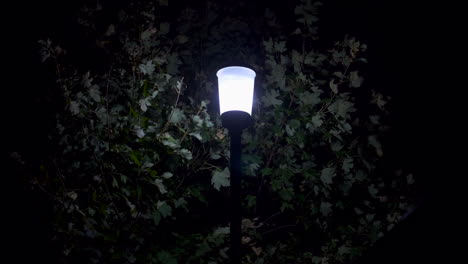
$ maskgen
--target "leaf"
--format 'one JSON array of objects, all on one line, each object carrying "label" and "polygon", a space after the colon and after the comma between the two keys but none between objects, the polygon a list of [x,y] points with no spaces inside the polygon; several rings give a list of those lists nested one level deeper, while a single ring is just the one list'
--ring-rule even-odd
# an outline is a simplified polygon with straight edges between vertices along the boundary
[{"label": "leaf", "polygon": [[160,176],[166,179],[168,179],[172,177],[174,175],[170,172],[165,172]]},{"label": "leaf", "polygon": [[201,137],[200,133],[192,133],[188,134],[196,138],[201,141],[202,141],[202,137]]},{"label": "leaf", "polygon": [[157,203],[157,207],[158,211],[162,216],[164,218],[165,218],[172,215],[172,208],[164,201],[158,201]]},{"label": "leaf", "polygon": [[265,95],[262,98],[263,103],[264,101],[265,107],[271,106],[275,106],[283,104],[282,103],[282,101],[276,98],[280,95],[279,94],[276,90],[270,90],[272,91],[267,91]]},{"label": "leaf", "polygon": [[329,82],[329,86],[333,92],[333,93],[337,94],[338,92],[338,88],[337,84],[334,83],[334,80],[332,80]]},{"label": "leaf", "polygon": [[226,167],[223,171],[215,171],[212,176],[211,181],[212,186],[219,191],[221,187],[226,187],[230,186],[230,180],[229,182],[230,177],[230,173],[229,168]]},{"label": "leaf", "polygon": [[323,183],[326,184],[332,184],[332,178],[336,176],[335,168],[325,168],[323,169],[322,169],[320,178]]},{"label": "leaf", "polygon": [[340,246],[338,249],[338,255],[342,255],[341,256],[349,254],[351,252],[350,248],[343,245],[344,246]]},{"label": "leaf", "polygon": [[180,123],[183,120],[181,119],[185,119],[185,114],[184,116],[183,110],[181,110],[178,108],[174,108],[170,116],[169,122],[176,124]]},{"label": "leaf", "polygon": [[301,93],[299,98],[304,105],[309,105],[307,106],[313,107],[319,103],[320,103],[320,97],[319,99],[320,94],[318,93],[312,93],[308,91],[306,91]]},{"label": "leaf", "polygon": [[140,64],[139,67],[140,71],[145,75],[149,75],[153,73],[155,70],[155,65],[154,65],[152,60],[148,60],[145,64]]},{"label": "leaf", "polygon": [[321,202],[320,207],[320,211],[324,216],[328,216],[332,211],[332,204],[328,202]]},{"label": "leaf", "polygon": [[167,193],[167,191],[161,179],[156,179],[154,182],[154,183],[158,188],[162,195],[163,194]]},{"label": "leaf", "polygon": [[346,100],[347,99],[340,98],[330,105],[327,109],[335,115],[339,117],[346,118],[347,118],[349,113],[353,112],[357,111],[356,110],[353,103]]},{"label": "leaf", "polygon": [[375,197],[378,192],[378,191],[377,187],[376,189],[374,185],[370,185],[368,188],[369,193],[374,197]]},{"label": "leaf", "polygon": [[135,129],[135,135],[136,133],[137,137],[142,138],[146,135],[145,134],[143,130],[144,129],[142,129],[138,127],[138,128]]},{"label": "leaf", "polygon": [[186,208],[187,203],[185,199],[182,197],[174,201],[174,204],[175,208],[179,208],[182,207]]},{"label": "leaf", "polygon": [[160,27],[159,34],[160,34],[164,35],[168,33],[170,29],[170,24],[166,22],[162,22],[164,23],[160,23]]},{"label": "leaf", "polygon": [[292,52],[292,61],[295,73],[296,72],[301,72],[301,65],[304,58],[303,57],[298,51],[294,50]]},{"label": "leaf", "polygon": [[263,41],[263,43],[265,47],[266,52],[268,53],[272,53],[273,51],[273,42],[271,37],[268,41]]},{"label": "leaf", "polygon": [[350,73],[350,86],[356,88],[361,86],[363,81],[363,78],[359,76],[357,71],[354,71]]},{"label": "leaf", "polygon": [[95,102],[100,102],[100,97],[99,86],[95,85],[94,85],[89,89],[89,93],[92,98]]},{"label": "leaf", "polygon": [[178,151],[179,154],[185,158],[185,159],[190,160],[193,158],[192,155],[192,154],[189,150],[185,149],[182,149]]},{"label": "leaf", "polygon": [[70,112],[74,115],[77,115],[79,112],[79,103],[75,101],[71,101],[69,107]]},{"label": "leaf", "polygon": [[354,167],[353,160],[352,158],[346,158],[343,160],[343,164],[342,166],[343,170],[345,173],[349,173],[352,168]]},{"label": "leaf", "polygon": [[316,127],[314,128],[319,128],[323,123],[322,119],[322,115],[321,113],[317,113],[317,114],[313,116],[311,120],[313,125]]},{"label": "leaf", "polygon": [[230,228],[228,227],[220,227],[216,228],[213,232],[214,237],[215,236],[226,235],[230,234]]},{"label": "leaf", "polygon": [[288,125],[286,125],[286,129],[285,127],[287,135],[291,137],[294,136],[295,132],[295,130]]},{"label": "leaf", "polygon": [[280,53],[287,51],[286,50],[286,41],[280,41],[274,44],[274,51]]},{"label": "leaf", "polygon": [[149,102],[150,98],[148,96],[147,98],[141,99],[139,100],[139,104],[142,111],[145,112],[146,112],[148,108],[147,107],[147,106],[151,106],[151,103]]},{"label": "leaf", "polygon": [[159,4],[162,6],[168,6],[168,0],[158,0]]},{"label": "leaf", "polygon": [[407,182],[409,185],[414,184],[415,181],[414,178],[413,174],[408,174],[406,178],[407,178]]},{"label": "leaf", "polygon": [[163,250],[157,254],[157,262],[152,262],[155,263],[173,264],[178,264],[177,260],[169,253],[167,251]]},{"label": "leaf", "polygon": [[381,157],[383,156],[383,152],[381,144],[378,140],[376,136],[377,135],[372,135],[368,136],[368,141],[370,145],[374,147],[376,152],[379,157]]},{"label": "leaf", "polygon": [[177,38],[178,43],[181,44],[186,43],[188,41],[188,37],[187,36],[182,34],[183,35],[178,35]]},{"label": "leaf", "polygon": [[203,121],[198,115],[194,115],[192,118],[193,122],[195,123],[197,127],[202,127],[203,123]]}]

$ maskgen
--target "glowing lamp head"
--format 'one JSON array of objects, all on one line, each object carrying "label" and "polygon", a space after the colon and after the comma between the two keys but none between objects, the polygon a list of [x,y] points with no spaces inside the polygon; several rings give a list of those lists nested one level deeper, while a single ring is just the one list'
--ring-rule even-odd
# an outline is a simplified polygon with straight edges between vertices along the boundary
[{"label": "glowing lamp head", "polygon": [[253,102],[254,84],[256,73],[249,68],[237,66],[231,66],[220,69],[217,73],[219,92],[220,114],[230,111],[240,111],[245,112],[249,115],[251,115]]}]

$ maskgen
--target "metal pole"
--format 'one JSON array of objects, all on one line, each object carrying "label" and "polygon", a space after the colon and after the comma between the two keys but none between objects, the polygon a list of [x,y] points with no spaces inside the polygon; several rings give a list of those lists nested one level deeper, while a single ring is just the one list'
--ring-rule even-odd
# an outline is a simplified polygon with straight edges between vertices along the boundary
[{"label": "metal pole", "polygon": [[232,129],[229,131],[230,137],[230,141],[231,145],[230,150],[230,184],[231,182],[230,191],[230,203],[231,201],[230,208],[231,212],[230,219],[230,228],[231,250],[231,256],[232,264],[241,264],[241,197],[240,193],[241,179],[241,136],[242,130]]}]

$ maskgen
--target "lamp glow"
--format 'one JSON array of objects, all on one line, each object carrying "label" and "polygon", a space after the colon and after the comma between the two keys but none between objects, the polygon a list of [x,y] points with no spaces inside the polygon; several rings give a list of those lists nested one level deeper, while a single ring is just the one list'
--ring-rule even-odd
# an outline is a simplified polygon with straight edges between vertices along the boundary
[{"label": "lamp glow", "polygon": [[245,67],[235,66],[231,66],[220,69],[216,74],[218,78],[219,96],[220,114],[230,111],[242,111],[251,115],[252,107],[253,103],[254,81],[256,74],[253,70]]}]

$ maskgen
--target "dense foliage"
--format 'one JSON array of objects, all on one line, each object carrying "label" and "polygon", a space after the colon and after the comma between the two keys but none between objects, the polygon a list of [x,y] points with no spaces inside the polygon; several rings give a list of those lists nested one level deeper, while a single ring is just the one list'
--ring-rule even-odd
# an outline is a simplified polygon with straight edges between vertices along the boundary
[{"label": "dense foliage", "polygon": [[232,63],[249,66],[257,72],[256,91],[253,113],[254,125],[243,133],[243,229],[244,263],[344,263],[358,256],[396,223],[408,207],[407,193],[413,178],[399,171],[390,180],[376,173],[376,163],[385,154],[379,139],[385,135],[386,104],[388,99],[365,85],[361,67],[365,62],[366,45],[352,37],[345,36],[331,47],[317,48],[320,41],[317,24],[321,2],[300,0],[294,10],[295,24],[282,25],[271,9],[264,9],[264,16],[253,16],[241,11],[245,2],[229,5],[206,1],[177,8],[177,19],[167,0],[151,1],[142,0],[123,5],[116,12],[106,11],[107,5],[86,5],[78,14],[79,35],[94,48],[107,55],[108,61],[98,61],[101,71],[85,63],[77,67],[68,57],[73,51],[59,45],[60,40],[40,40],[43,62],[55,70],[64,110],[56,113],[56,125],[49,137],[53,152],[41,165],[36,176],[28,181],[49,195],[54,204],[53,239],[62,250],[64,263],[228,263],[229,233],[226,204],[229,196],[229,148],[227,131],[221,127],[216,99],[216,70]]}]

